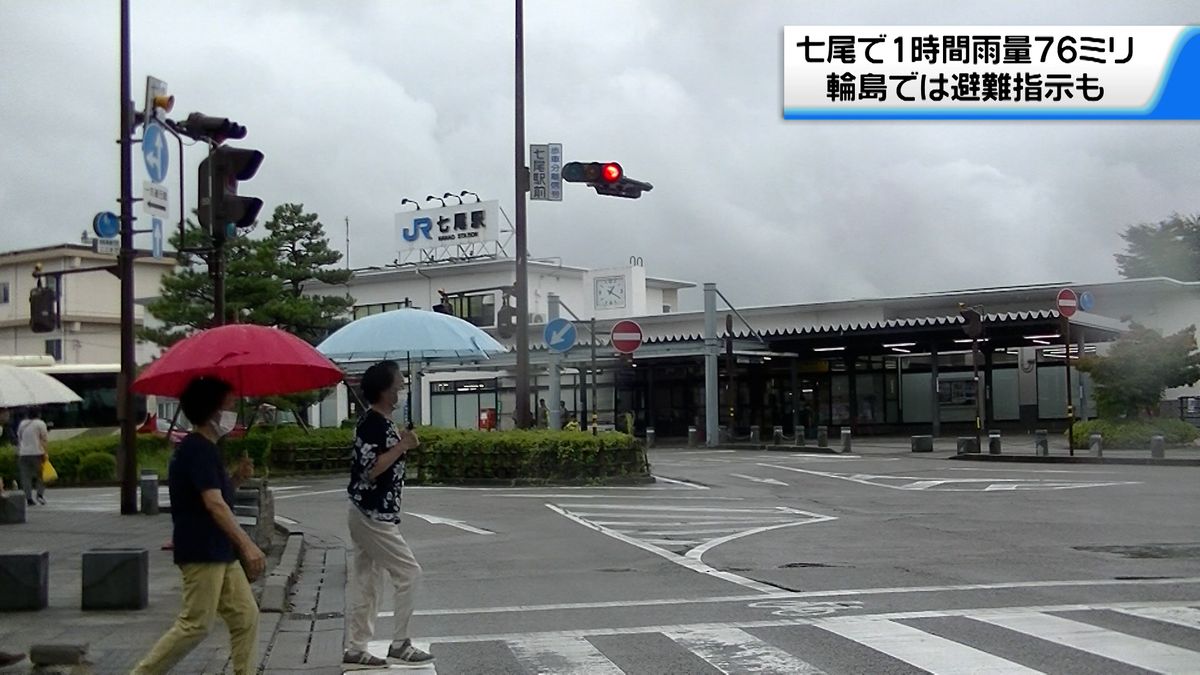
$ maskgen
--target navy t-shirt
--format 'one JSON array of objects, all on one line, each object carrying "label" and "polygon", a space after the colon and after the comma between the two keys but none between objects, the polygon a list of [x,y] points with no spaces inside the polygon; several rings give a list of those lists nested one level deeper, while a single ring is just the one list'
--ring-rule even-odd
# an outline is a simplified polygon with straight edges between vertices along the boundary
[{"label": "navy t-shirt", "polygon": [[348,490],[349,500],[367,516],[383,522],[401,522],[401,494],[405,473],[405,461],[403,457],[372,481],[369,474],[381,454],[400,442],[400,436],[394,422],[371,408],[359,421],[356,430]]},{"label": "navy t-shirt", "polygon": [[211,562],[233,562],[236,558],[233,543],[219,527],[203,502],[202,493],[212,489],[219,489],[231,510],[234,498],[234,488],[222,462],[219,447],[199,433],[191,433],[179,444],[170,461],[168,478],[173,528],[174,560],[176,564]]}]

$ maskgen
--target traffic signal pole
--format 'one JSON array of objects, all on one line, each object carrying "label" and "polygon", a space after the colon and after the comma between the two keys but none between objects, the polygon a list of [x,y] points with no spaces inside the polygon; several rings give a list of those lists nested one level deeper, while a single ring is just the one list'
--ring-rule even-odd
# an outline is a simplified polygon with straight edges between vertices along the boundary
[{"label": "traffic signal pole", "polygon": [[138,510],[136,487],[137,476],[136,429],[132,384],[136,366],[134,350],[134,287],[133,264],[136,253],[133,244],[132,146],[131,142],[133,105],[131,97],[130,14],[129,0],[120,0],[120,190],[120,249],[118,257],[118,269],[120,281],[120,356],[121,370],[118,382],[118,413],[121,443],[119,448],[120,512],[124,515],[136,514]]},{"label": "traffic signal pole", "polygon": [[528,184],[528,172],[525,160],[525,130],[523,52],[523,0],[515,0],[515,215],[516,275],[515,286],[518,318],[516,336],[516,412],[518,428],[528,428],[530,420],[529,344],[528,327],[529,316],[528,299],[526,210],[526,191]]}]

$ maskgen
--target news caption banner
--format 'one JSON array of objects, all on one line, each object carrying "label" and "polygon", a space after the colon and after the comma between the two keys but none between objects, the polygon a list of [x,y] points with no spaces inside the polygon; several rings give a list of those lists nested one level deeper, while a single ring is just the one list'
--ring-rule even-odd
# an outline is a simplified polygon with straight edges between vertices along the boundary
[{"label": "news caption banner", "polygon": [[783,32],[783,117],[794,120],[1200,120],[1200,26],[786,26]]}]

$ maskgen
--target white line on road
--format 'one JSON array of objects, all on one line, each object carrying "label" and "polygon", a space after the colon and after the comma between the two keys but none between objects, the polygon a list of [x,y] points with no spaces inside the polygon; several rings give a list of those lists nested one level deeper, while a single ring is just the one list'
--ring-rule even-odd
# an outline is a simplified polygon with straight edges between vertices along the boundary
[{"label": "white line on road", "polygon": [[943,467],[926,469],[930,471],[961,471],[984,472],[1001,472],[1008,473],[1015,472],[1038,473],[1091,474],[1113,474],[1119,472],[1113,471],[1087,470],[1066,470],[1044,469],[1010,469],[988,468],[962,467]]},{"label": "white line on road", "polygon": [[502,498],[531,498],[544,499],[549,498],[572,499],[643,499],[666,500],[692,500],[715,501],[744,501],[745,497],[689,496],[647,495],[616,495],[610,494],[592,495],[570,494],[514,494],[512,495],[497,495]]},{"label": "white line on road", "polygon": [[711,489],[709,487],[685,481],[678,480],[655,475],[653,476],[656,480],[672,484],[676,484],[694,489],[705,490]]},{"label": "white line on road", "polygon": [[787,673],[797,675],[821,675],[823,671],[800,659],[737,628],[729,627],[709,630],[683,629],[664,633],[671,639],[687,648],[713,666],[726,673],[740,672],[751,673]]},{"label": "white line on road", "polygon": [[1038,612],[1029,611],[1019,613],[971,618],[1031,636],[1155,672],[1174,673],[1194,672],[1197,665],[1197,653],[1192,651],[1108,630],[1089,624]]},{"label": "white line on road", "polygon": [[1200,630],[1200,609],[1185,607],[1166,607],[1164,608],[1136,608],[1116,610],[1126,614],[1174,624],[1194,629]]},{"label": "white line on road", "polygon": [[[592,520],[598,524],[608,526],[643,527],[651,526],[660,527],[683,526],[720,525],[735,525],[741,523],[761,523],[765,520],[759,517],[745,518],[728,518],[708,520],[679,520],[672,516],[661,516],[665,518],[672,518],[672,520],[658,521],[630,521],[608,520]],[[614,514],[596,514],[610,517]],[[587,514],[577,512],[577,515],[586,516]]]},{"label": "white line on road", "polygon": [[553,504],[546,503],[546,507],[575,522],[613,538],[659,556],[696,572],[731,582],[762,593],[773,593],[777,588],[772,586],[731,573],[718,570],[709,566],[698,560],[687,558],[608,528],[593,523]]},{"label": "white line on road", "polygon": [[[424,616],[457,616],[466,615],[602,609],[613,608],[754,602],[775,599],[793,599],[866,596],[873,595],[900,595],[916,593],[933,593],[1012,590],[1035,588],[1062,588],[1079,587],[1189,585],[1200,584],[1200,577],[1177,579],[1126,580],[1104,579],[1010,582],[949,586],[895,587],[794,592],[774,592],[770,594],[715,596],[692,598],[670,598],[639,600],[624,600],[575,603],[416,610],[413,614]],[[380,617],[391,617],[392,611],[379,612]]]},{"label": "white line on road", "polygon": [[781,486],[788,486],[788,484],[784,482],[775,479],[755,477],[741,474],[734,473],[729,475],[733,477],[739,478],[758,483],[771,484]]},{"label": "white line on road", "polygon": [[[947,484],[968,485],[1013,483],[1015,487],[1009,488],[996,487],[991,490],[1028,490],[1033,489],[1054,490],[1131,485],[1141,484],[1139,481],[1083,482],[1070,482],[1054,479],[986,478],[958,478],[930,479],[916,476],[857,474],[846,474],[826,472],[763,463],[759,463],[760,466],[858,483],[872,486],[904,491],[925,490],[937,487],[938,491],[983,492],[988,489],[941,487]],[[904,480],[913,482],[901,485],[879,482],[885,480],[899,481]]]},{"label": "white line on road", "polygon": [[411,512],[407,512],[408,515],[424,520],[429,523],[446,525],[476,534],[487,535],[495,534],[493,532],[485,529],[472,526],[462,521],[452,519],[438,516]]},{"label": "white line on road", "polygon": [[517,660],[531,673],[567,673],[585,675],[623,675],[624,671],[619,668],[594,646],[583,637],[565,636],[537,636],[529,638],[506,641]]},{"label": "white line on road", "polygon": [[855,621],[823,621],[818,624],[821,629],[861,644],[927,671],[941,675],[973,675],[981,673],[1009,674],[1020,675],[1040,672],[968,646],[895,621],[872,619],[862,619]]},{"label": "white line on road", "polygon": [[277,496],[275,500],[312,496],[342,492],[346,492],[346,487],[341,488],[303,493],[295,493]]},{"label": "white line on road", "polygon": [[[854,615],[832,618],[799,618],[738,622],[616,627],[533,633],[481,634],[431,637],[426,639],[428,643],[505,641],[527,639],[532,636],[568,636],[581,637],[657,633],[667,634],[679,631],[702,630],[722,630],[733,626],[741,629],[813,625],[821,627],[841,622],[854,622],[866,620],[900,620],[954,617],[966,617],[983,621],[992,616],[1011,616],[1014,611],[1031,612],[1063,612],[1105,610],[1117,610],[1133,608],[1170,607],[1199,603],[1197,599],[1170,601],[1056,605],[1012,608],[928,610],[884,613],[873,615]],[[616,603],[612,606],[626,607],[634,603]],[[761,600],[763,596],[752,596]],[[379,616],[390,616],[389,612]]]},{"label": "white line on road", "polygon": [[602,509],[615,510],[656,511],[689,512],[747,513],[774,514],[796,512],[788,507],[775,507],[755,509],[722,508],[710,507],[668,506],[645,505],[605,504],[587,503],[589,504],[561,504],[566,508]]}]

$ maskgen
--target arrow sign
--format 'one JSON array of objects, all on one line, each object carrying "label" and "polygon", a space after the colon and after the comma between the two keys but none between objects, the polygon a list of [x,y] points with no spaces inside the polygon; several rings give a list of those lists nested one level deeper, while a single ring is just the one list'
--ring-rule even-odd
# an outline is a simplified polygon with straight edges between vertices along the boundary
[{"label": "arrow sign", "polygon": [[550,350],[557,352],[565,352],[573,347],[577,339],[577,330],[574,324],[568,320],[560,317],[549,322],[544,329],[544,340]]},{"label": "arrow sign", "polygon": [[146,127],[143,135],[142,146],[144,160],[148,175],[153,183],[160,183],[166,178],[169,162],[169,151],[164,134],[160,125],[156,122],[150,122]]},{"label": "arrow sign", "polygon": [[494,533],[486,529],[478,528],[457,520],[431,515],[409,512],[409,515],[419,518],[433,524],[443,524],[476,534],[489,535]]},{"label": "arrow sign", "polygon": [[614,349],[622,354],[631,354],[641,346],[643,338],[643,334],[639,324],[630,320],[621,320],[614,325],[611,332],[611,342]]},{"label": "arrow sign", "polygon": [[775,479],[765,478],[761,478],[745,475],[735,473],[730,476],[740,478],[754,482],[768,484],[783,486],[788,486],[788,484]]},{"label": "arrow sign", "polygon": [[1069,318],[1076,313],[1078,306],[1078,298],[1074,290],[1067,288],[1060,290],[1057,296],[1057,307],[1061,316]]}]

